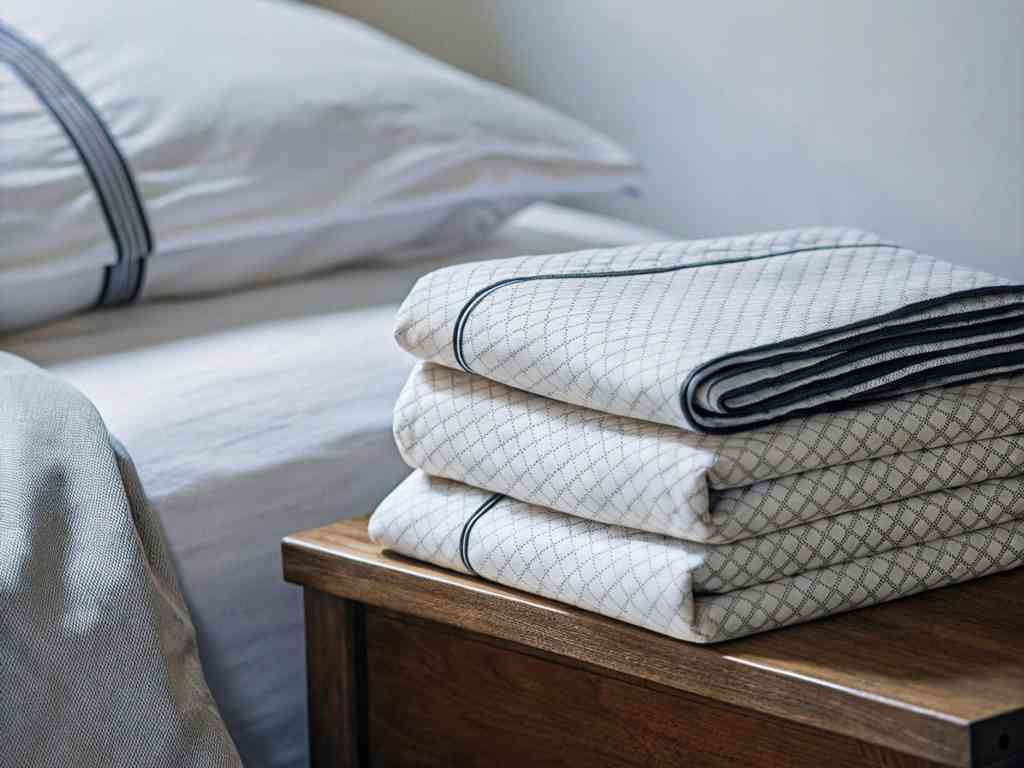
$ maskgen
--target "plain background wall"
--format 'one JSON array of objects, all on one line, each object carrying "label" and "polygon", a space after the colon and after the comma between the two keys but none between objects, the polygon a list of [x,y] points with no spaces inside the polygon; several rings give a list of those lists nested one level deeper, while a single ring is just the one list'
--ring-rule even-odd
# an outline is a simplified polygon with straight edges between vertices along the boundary
[{"label": "plain background wall", "polygon": [[322,0],[459,67],[513,87],[601,129],[631,148],[649,168],[643,199],[587,199],[575,203],[662,228],[683,237],[702,237],[821,223],[859,225],[939,256],[1024,279],[1024,0],[607,0]]}]

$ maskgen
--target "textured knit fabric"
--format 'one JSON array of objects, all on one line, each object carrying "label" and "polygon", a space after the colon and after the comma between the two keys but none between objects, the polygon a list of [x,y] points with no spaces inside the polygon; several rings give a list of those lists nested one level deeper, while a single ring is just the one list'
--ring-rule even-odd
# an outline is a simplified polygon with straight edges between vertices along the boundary
[{"label": "textured knit fabric", "polygon": [[1024,289],[994,276],[939,261],[859,230],[818,228],[727,238],[587,251],[453,267],[430,274],[418,283],[400,310],[396,334],[401,345],[420,358],[463,369],[519,389],[601,411],[712,434],[748,430],[794,416],[835,411],[921,389],[1024,370]]},{"label": "textured knit fabric", "polygon": [[89,401],[68,385],[13,356],[0,353],[0,734],[0,767],[26,768],[126,766],[130,765],[218,767],[239,766],[240,761],[208,691],[196,652],[194,628],[180,593],[158,519],[148,505],[129,457],[111,437]]},{"label": "textured knit fabric", "polygon": [[371,518],[370,535],[375,542],[400,553],[576,606],[684,640],[716,642],[822,617],[1013,568],[1024,562],[1024,497],[1020,480],[992,481],[945,494],[934,494],[877,510],[875,515],[853,513],[734,545],[707,546],[581,519],[417,472],[386,499]]}]

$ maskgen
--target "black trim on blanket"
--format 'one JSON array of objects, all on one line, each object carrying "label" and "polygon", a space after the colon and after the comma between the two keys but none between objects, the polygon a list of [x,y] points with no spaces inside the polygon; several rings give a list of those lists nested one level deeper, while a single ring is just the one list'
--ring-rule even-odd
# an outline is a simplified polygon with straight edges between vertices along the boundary
[{"label": "black trim on blanket", "polygon": [[[884,314],[853,323],[720,356],[697,366],[680,386],[679,403],[685,420],[707,434],[726,434],[763,427],[784,419],[840,410],[858,404],[882,399],[896,390],[909,391],[922,388],[926,382],[935,385],[935,370],[942,370],[959,377],[955,383],[991,378],[979,361],[995,359],[990,356],[911,374],[871,391],[735,425],[717,426],[706,423],[708,419],[743,415],[767,407],[763,402],[736,408],[727,407],[727,400],[757,391],[754,384],[728,391],[721,398],[724,413],[711,412],[700,406],[692,397],[695,390],[710,374],[708,370],[714,366],[716,375],[726,371],[732,375],[764,366],[853,350],[859,350],[858,359],[872,355],[869,342],[885,338],[881,351],[923,343],[970,338],[978,328],[993,331],[1014,329],[1018,318],[1002,319],[972,327],[962,325],[965,321],[1021,312],[1022,303],[964,313],[955,316],[908,322],[896,329],[883,327],[808,350],[791,350],[795,346],[872,326],[879,326],[944,304],[966,299],[1003,294],[1024,295],[1024,285],[1003,285],[966,290],[913,303]],[[738,258],[652,268],[518,276],[497,281],[479,290],[463,305],[454,324],[452,342],[455,361],[465,372],[474,373],[463,352],[465,329],[472,312],[488,295],[505,286],[536,280],[624,277],[667,273],[689,269],[759,260],[802,253],[864,248],[890,248],[902,250],[901,246],[885,243],[861,243],[813,246]],[[999,345],[998,339],[931,357],[939,358],[964,351]],[[849,360],[817,363],[810,371],[822,371],[848,364]],[[821,385],[811,384],[796,388],[802,396],[822,392]],[[800,399],[784,393],[769,399],[774,403],[785,405]],[[794,381],[809,371],[798,371],[777,377],[782,384]],[[751,356],[777,350],[779,355],[743,362]],[[907,365],[901,365],[890,364],[888,370],[894,371]]]},{"label": "black trim on blanket", "polygon": [[[735,426],[717,427],[706,425],[697,416],[712,418],[724,415],[708,411],[695,403],[691,393],[702,383],[708,368],[720,365],[727,360],[779,350],[866,327],[883,324],[919,313],[941,305],[973,298],[1003,294],[1024,296],[1024,285],[999,285],[961,291],[909,304],[887,313],[843,326],[724,355],[701,364],[692,371],[680,388],[679,401],[685,417],[691,424],[700,425],[701,431],[710,434],[728,434],[759,428],[786,419],[822,413],[830,413],[885,399],[899,393],[945,383],[936,379],[936,372],[941,370],[949,374],[943,378],[958,377],[953,383],[964,383],[1011,375],[1014,371],[1004,371],[992,376],[983,373],[972,377],[970,372],[990,369],[984,362],[1002,358],[998,354],[922,370],[865,392],[786,412],[780,415],[743,423]],[[832,354],[856,349],[863,341],[863,336],[853,335],[818,348],[788,352],[755,361],[758,366],[802,359],[819,355],[824,348]],[[1012,337],[1006,340],[994,340],[952,349],[946,355],[975,350],[1015,341]],[[956,316],[959,321],[990,316],[991,309],[967,312]],[[894,371],[920,361],[912,357],[900,358],[899,364],[889,364],[885,370]],[[946,339],[947,335],[940,330],[929,337],[932,342]],[[812,384],[805,391],[804,396],[823,393]],[[1024,302],[1014,302],[1008,311],[1017,312],[1024,306]],[[939,318],[931,322],[942,327],[946,318]],[[1009,353],[1019,361],[1020,352]],[[735,373],[733,365],[723,369]],[[1002,327],[1012,328],[1012,320],[1007,323]],[[917,327],[916,321],[906,327]],[[729,416],[743,412],[737,409]],[[931,355],[938,360],[941,355]],[[780,394],[781,402],[787,402]],[[916,339],[921,342],[923,334]]]},{"label": "black trim on blanket", "polygon": [[95,108],[55,62],[40,47],[0,21],[0,60],[8,63],[57,120],[73,145],[91,181],[116,250],[117,261],[107,269],[98,305],[106,305],[131,302],[139,295],[145,274],[145,258],[153,252],[154,244],[143,201],[139,193],[127,161]]},{"label": "black trim on blanket", "polygon": [[470,561],[468,552],[469,546],[469,539],[473,528],[482,516],[492,509],[499,502],[505,498],[504,495],[496,493],[489,497],[468,519],[464,525],[460,536],[459,551],[461,561],[466,570],[475,576],[480,577],[480,575],[472,565]]},{"label": "black trim on blanket", "polygon": [[[694,410],[707,415],[739,415],[786,406],[817,395],[826,394],[837,388],[853,386],[915,365],[963,354],[1024,342],[1024,336],[1010,332],[1024,330],[1023,302],[1004,307],[1004,314],[1016,313],[1009,317],[985,322],[961,324],[985,315],[989,311],[971,312],[949,317],[962,325],[939,324],[938,328],[905,334],[903,330],[919,323],[910,323],[891,330],[888,338],[878,336],[873,332],[796,353],[758,360],[752,363],[725,366],[716,370],[716,377],[729,377],[765,366],[811,358],[832,356],[797,370],[731,389],[716,398],[711,398],[712,407],[721,409],[718,414],[695,404]],[[962,340],[972,341],[987,335],[995,338],[946,348],[941,351],[918,352],[875,363],[849,371],[841,371],[845,367],[887,352]],[[751,404],[730,407],[729,400],[753,394],[766,387],[782,386],[796,384],[783,392],[763,398]],[[840,373],[825,377],[834,370]],[[840,359],[836,353],[844,353]]]},{"label": "black trim on blanket", "polygon": [[[887,326],[804,350],[791,351],[765,358],[722,366],[716,370],[716,377],[731,377],[767,366],[844,353],[842,360],[824,360],[797,370],[736,387],[716,398],[712,398],[715,407],[739,414],[754,408],[768,407],[773,398],[760,399],[754,406],[730,407],[729,400],[756,392],[767,385],[778,386],[796,382],[805,378],[817,376],[882,352],[944,341],[976,338],[985,334],[1011,330],[1024,326],[1024,303],[1018,303],[993,308]],[[961,347],[948,350],[949,355],[953,352]]]},{"label": "black trim on blanket", "polygon": [[691,269],[762,260],[770,258],[813,252],[866,248],[889,248],[900,249],[898,245],[883,243],[870,243],[866,244],[834,244],[803,247],[739,258],[721,259],[693,264],[680,264],[640,269],[618,270],[607,270],[599,272],[572,272],[557,274],[529,275],[503,279],[480,289],[464,305],[457,316],[453,332],[453,351],[457,364],[466,372],[473,373],[465,359],[463,348],[464,328],[473,309],[488,295],[498,289],[509,285],[538,280],[576,279],[591,278],[626,277],[669,273]]}]

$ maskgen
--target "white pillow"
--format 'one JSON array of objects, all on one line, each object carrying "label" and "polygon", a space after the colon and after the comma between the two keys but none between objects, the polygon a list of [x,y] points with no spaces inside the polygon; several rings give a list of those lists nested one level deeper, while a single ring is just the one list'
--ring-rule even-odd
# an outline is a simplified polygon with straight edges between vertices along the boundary
[{"label": "white pillow", "polygon": [[611,140],[539,104],[444,65],[360,23],[315,8],[258,0],[5,0],[2,20],[7,26],[7,63],[0,44],[0,269],[0,329],[35,322],[94,304],[118,253],[96,191],[80,155],[37,84],[15,65],[11,34],[41,51],[95,110],[130,169],[154,240],[141,295],[168,296],[222,289],[320,270],[355,260],[399,251],[402,258],[478,242],[514,211],[539,199],[626,188],[637,184],[638,164]]}]

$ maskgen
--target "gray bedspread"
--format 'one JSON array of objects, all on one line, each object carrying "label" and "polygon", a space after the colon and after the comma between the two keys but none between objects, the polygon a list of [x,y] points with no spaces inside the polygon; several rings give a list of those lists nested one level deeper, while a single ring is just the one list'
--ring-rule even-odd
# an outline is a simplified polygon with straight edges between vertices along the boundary
[{"label": "gray bedspread", "polygon": [[89,400],[55,377],[14,356],[0,353],[0,735],[0,766],[26,768],[48,766],[239,766],[239,758],[208,690],[197,655],[194,628],[180,592],[159,521],[148,504],[129,456],[111,436]]}]

